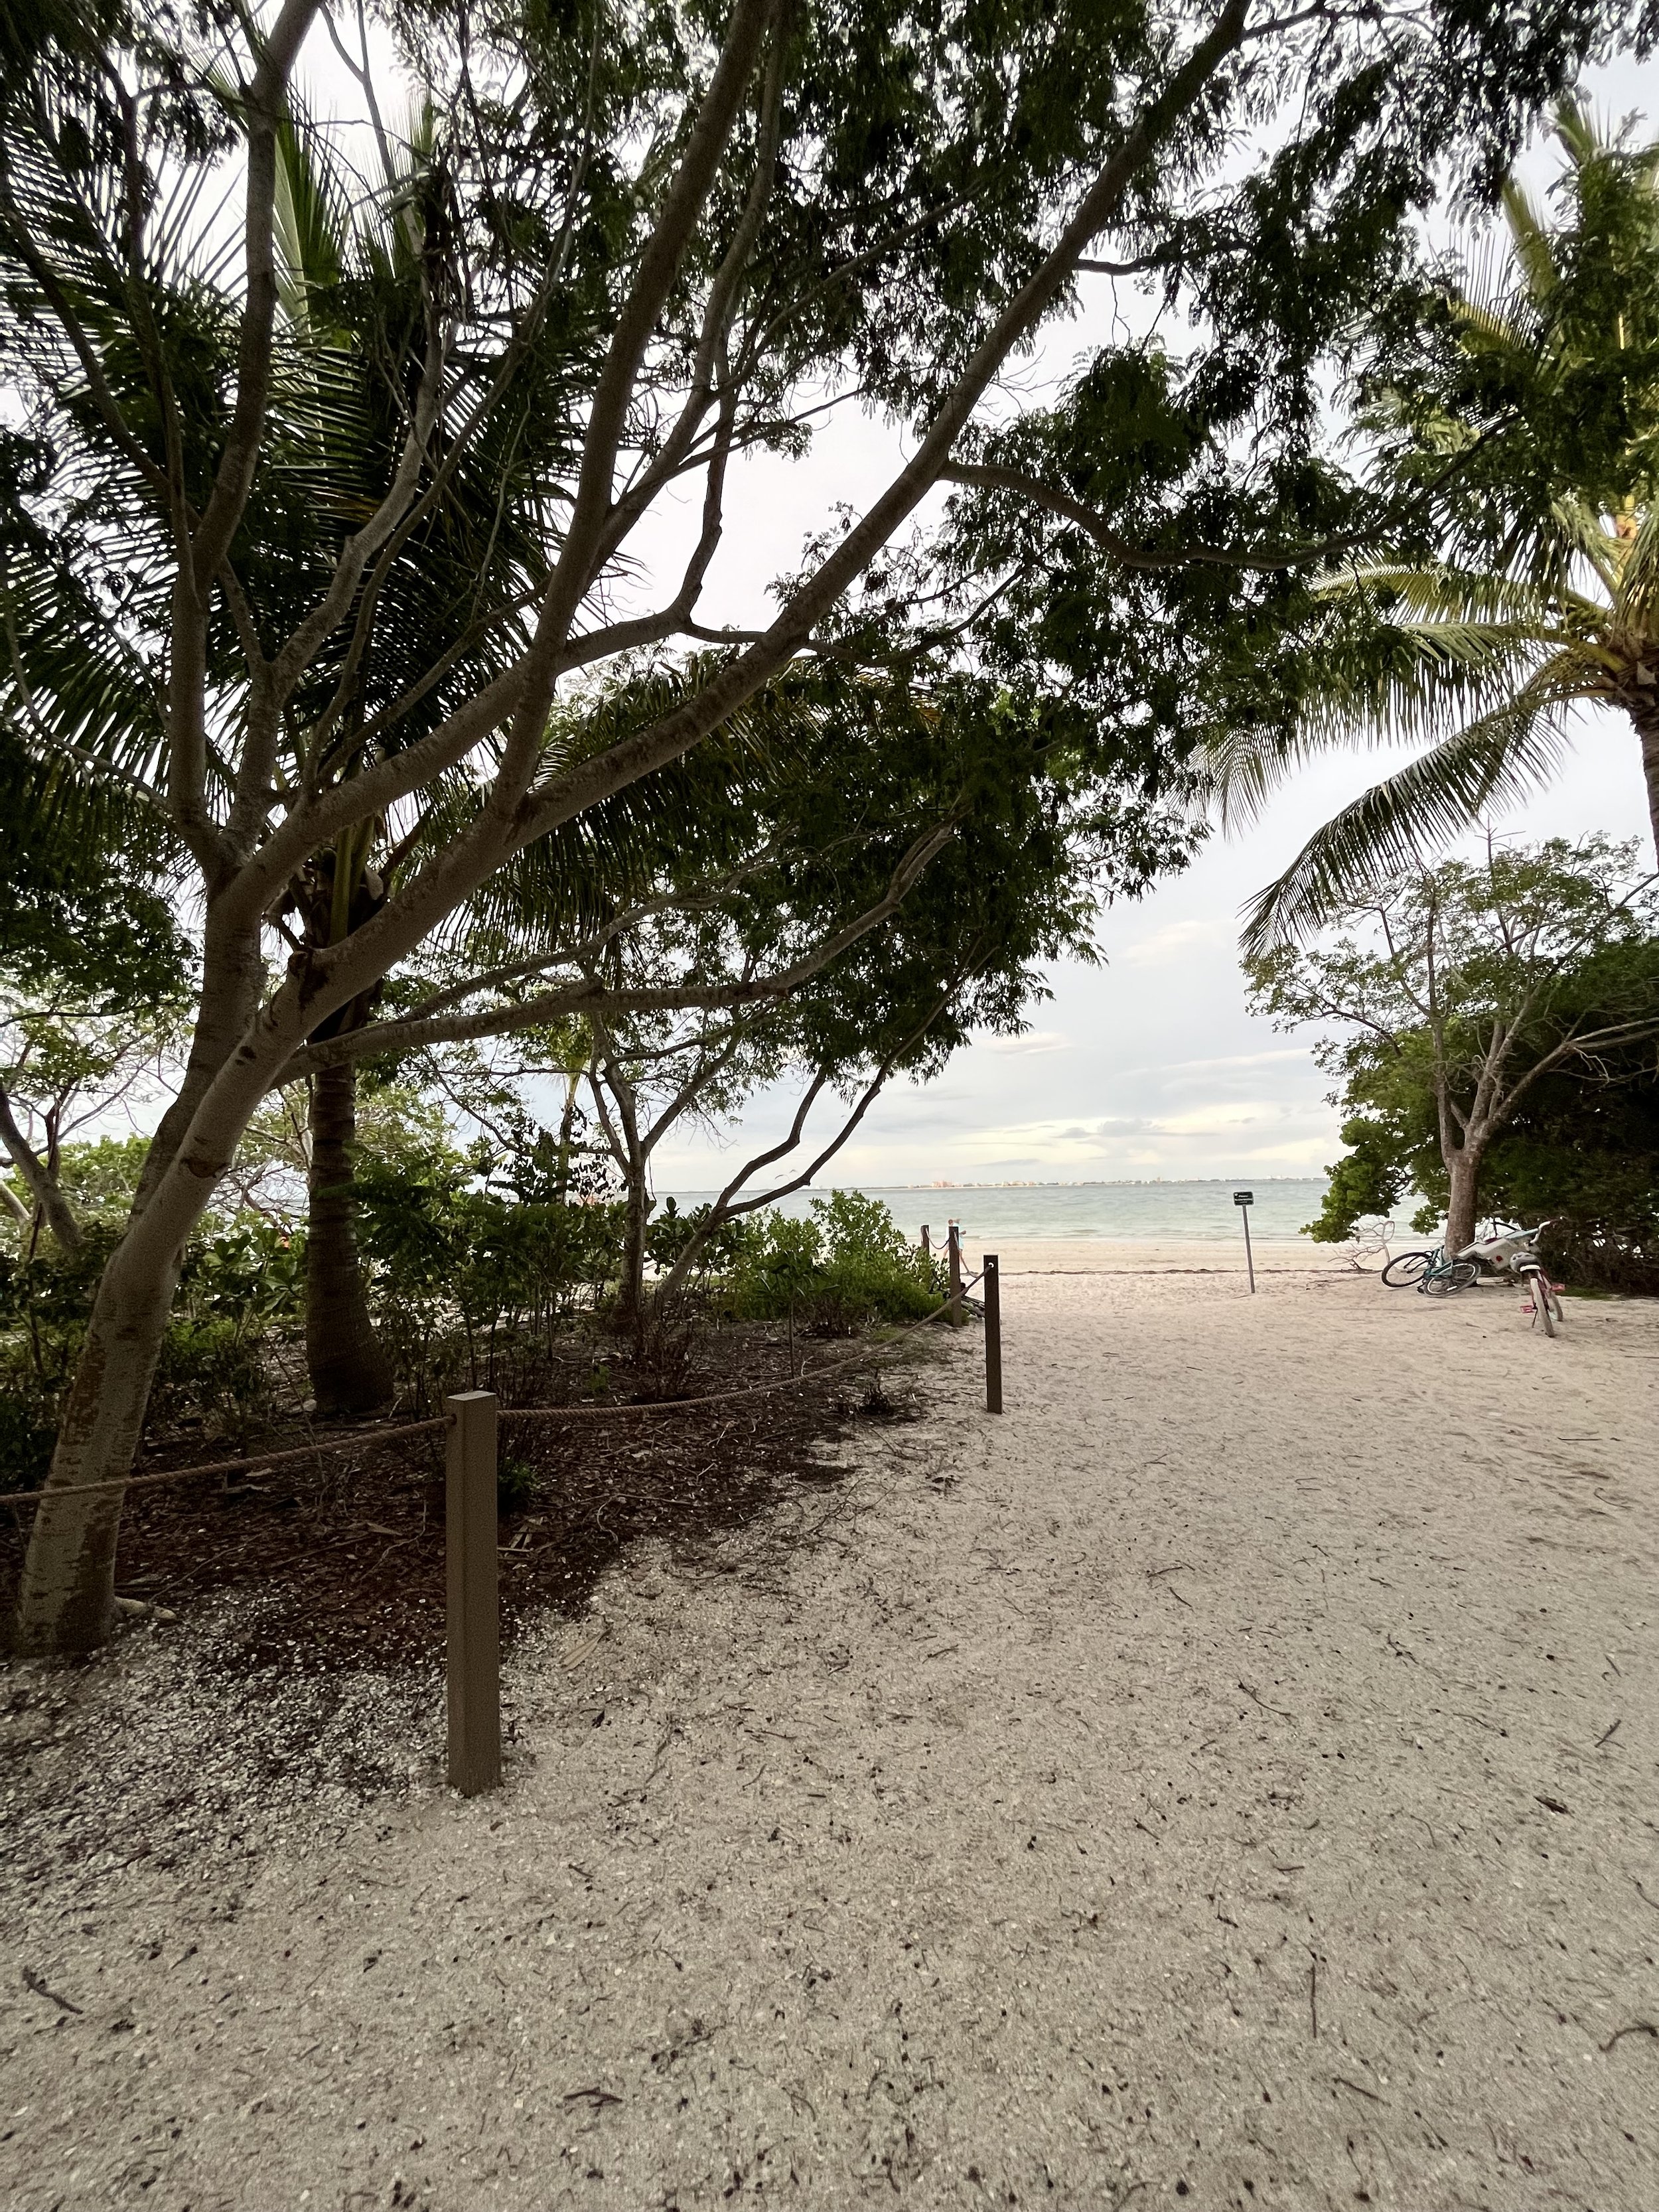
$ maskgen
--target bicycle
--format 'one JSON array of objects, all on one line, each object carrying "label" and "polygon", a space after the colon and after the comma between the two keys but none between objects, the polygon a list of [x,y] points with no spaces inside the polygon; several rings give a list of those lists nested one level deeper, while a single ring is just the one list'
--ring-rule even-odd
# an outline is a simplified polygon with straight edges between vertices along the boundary
[{"label": "bicycle", "polygon": [[1480,1270],[1474,1260],[1449,1257],[1443,1245],[1429,1249],[1416,1249],[1397,1255],[1382,1270],[1382,1283],[1390,1287],[1414,1286],[1427,1295],[1444,1295],[1471,1287],[1479,1281]]},{"label": "bicycle", "polygon": [[1530,1316],[1530,1326],[1535,1328],[1541,1318],[1545,1335],[1553,1339],[1556,1334],[1556,1323],[1565,1320],[1560,1297],[1561,1285],[1553,1282],[1535,1257],[1522,1261],[1514,1270],[1528,1285],[1528,1296],[1522,1310]]}]

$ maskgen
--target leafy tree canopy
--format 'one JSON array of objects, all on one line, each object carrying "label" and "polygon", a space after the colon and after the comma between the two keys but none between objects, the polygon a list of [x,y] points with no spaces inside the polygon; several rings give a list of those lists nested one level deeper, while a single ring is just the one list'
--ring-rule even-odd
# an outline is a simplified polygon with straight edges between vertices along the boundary
[{"label": "leafy tree canopy", "polygon": [[[1314,1055],[1337,1079],[1346,1156],[1336,1164],[1315,1237],[1342,1242],[1364,1216],[1389,1213],[1408,1189],[1428,1200],[1419,1228],[1449,1217],[1455,1242],[1468,1241],[1478,1203],[1516,1210],[1522,1197],[1634,1190],[1650,1165],[1639,1127],[1645,1109],[1624,1092],[1650,1082],[1659,1020],[1659,879],[1636,872],[1636,847],[1599,838],[1526,848],[1492,847],[1484,864],[1450,861],[1419,872],[1376,901],[1348,908],[1340,933],[1307,950],[1281,945],[1246,958],[1253,1002],[1285,1027],[1321,1026]],[[1635,1149],[1618,1157],[1621,1130]]]}]

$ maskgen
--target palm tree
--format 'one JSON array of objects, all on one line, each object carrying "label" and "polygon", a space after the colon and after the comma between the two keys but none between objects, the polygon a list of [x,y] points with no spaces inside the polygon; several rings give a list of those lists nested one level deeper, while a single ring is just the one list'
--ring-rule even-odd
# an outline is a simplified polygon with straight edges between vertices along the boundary
[{"label": "palm tree", "polygon": [[1359,739],[1423,749],[1316,832],[1288,870],[1253,902],[1243,937],[1250,951],[1319,927],[1349,896],[1388,880],[1428,845],[1462,833],[1560,771],[1571,712],[1586,704],[1622,711],[1638,736],[1656,847],[1659,847],[1659,143],[1632,149],[1603,137],[1584,110],[1569,104],[1557,112],[1556,135],[1566,155],[1565,219],[1553,228],[1518,183],[1505,186],[1508,252],[1488,257],[1465,292],[1449,293],[1416,337],[1416,357],[1377,392],[1369,413],[1385,482],[1418,503],[1439,544],[1427,564],[1362,567],[1324,580],[1303,708],[1294,735],[1233,732],[1211,747],[1210,766],[1227,821],[1248,820],[1272,789],[1310,756]]}]

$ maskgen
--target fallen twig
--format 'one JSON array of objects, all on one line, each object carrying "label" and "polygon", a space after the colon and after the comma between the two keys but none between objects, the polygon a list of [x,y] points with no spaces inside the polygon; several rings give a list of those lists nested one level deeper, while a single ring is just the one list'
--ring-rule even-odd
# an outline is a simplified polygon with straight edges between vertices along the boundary
[{"label": "fallen twig", "polygon": [[1291,1712],[1269,1705],[1261,1696],[1259,1692],[1240,1679],[1236,1686],[1240,1689],[1262,1709],[1283,1717],[1291,1718],[1295,1717]]},{"label": "fallen twig", "polygon": [[1378,2094],[1346,2076],[1339,2075],[1332,2078],[1336,2084],[1347,2088],[1372,2101],[1386,2106],[1389,2101],[1381,2098]]},{"label": "fallen twig", "polygon": [[27,1986],[36,1994],[47,1998],[66,2013],[78,2015],[82,2014],[82,2008],[51,1989],[33,1970],[26,1967],[22,1971],[22,1978]]},{"label": "fallen twig", "polygon": [[1609,2052],[1623,2037],[1634,2033],[1644,2033],[1659,2040],[1659,2025],[1645,2021],[1637,2021],[1619,2028],[1598,2047],[1603,2054]]},{"label": "fallen twig", "polygon": [[1610,1740],[1622,1724],[1622,1715],[1615,1720],[1599,1739],[1595,1747],[1599,1750]]}]

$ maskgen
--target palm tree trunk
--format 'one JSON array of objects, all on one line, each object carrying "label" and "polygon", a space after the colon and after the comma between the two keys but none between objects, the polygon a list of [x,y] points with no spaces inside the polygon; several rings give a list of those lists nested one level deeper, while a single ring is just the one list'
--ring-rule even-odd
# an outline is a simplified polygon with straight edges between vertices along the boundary
[{"label": "palm tree trunk", "polygon": [[1631,702],[1627,708],[1639,738],[1656,865],[1659,864],[1659,693],[1649,691],[1639,703]]},{"label": "palm tree trunk", "polygon": [[349,1063],[323,1069],[313,1079],[311,1103],[311,1151],[306,1290],[307,1352],[313,1392],[319,1413],[341,1414],[366,1413],[390,1400],[394,1388],[390,1363],[372,1325],[356,1234],[355,1144],[355,1068]]}]

